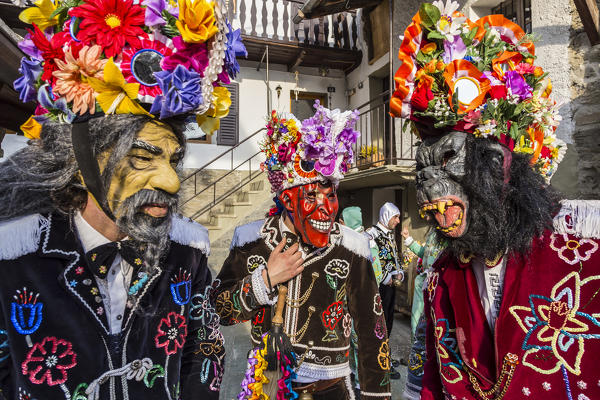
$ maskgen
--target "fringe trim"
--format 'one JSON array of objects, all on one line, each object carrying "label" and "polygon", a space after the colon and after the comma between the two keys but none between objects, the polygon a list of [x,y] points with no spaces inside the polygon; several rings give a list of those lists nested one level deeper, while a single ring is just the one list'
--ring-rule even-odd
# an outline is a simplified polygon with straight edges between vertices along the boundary
[{"label": "fringe trim", "polygon": [[570,234],[579,237],[585,238],[600,239],[600,200],[563,200],[561,209],[554,219],[553,224],[555,232],[562,234]]},{"label": "fringe trim", "polygon": [[198,249],[207,256],[210,254],[210,243],[207,229],[198,223],[193,221],[190,219],[177,214],[172,216],[172,223],[170,235],[170,239],[175,242],[180,244]]},{"label": "fringe trim", "polygon": [[353,253],[358,255],[369,260],[371,259],[371,252],[369,243],[369,239],[366,235],[357,232],[351,229],[346,226],[340,224],[339,225],[342,236],[341,245]]},{"label": "fringe trim", "polygon": [[233,249],[235,247],[241,247],[248,243],[253,242],[261,238],[261,230],[266,220],[258,220],[244,225],[239,226],[235,229],[231,243],[230,249]]},{"label": "fringe trim", "polygon": [[0,222],[0,260],[10,260],[18,258],[24,255],[32,253],[38,250],[42,231],[48,228],[49,221],[40,214],[33,214],[24,217],[20,217]]}]

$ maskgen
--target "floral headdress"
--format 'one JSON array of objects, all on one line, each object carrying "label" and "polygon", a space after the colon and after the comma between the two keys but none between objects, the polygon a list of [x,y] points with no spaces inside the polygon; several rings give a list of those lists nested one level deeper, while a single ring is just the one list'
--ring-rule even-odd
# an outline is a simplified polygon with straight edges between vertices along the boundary
[{"label": "floral headdress", "polygon": [[314,105],[316,112],[314,116],[305,120],[301,123],[293,116],[286,117],[279,115],[273,110],[267,124],[267,133],[261,147],[266,159],[260,166],[267,171],[269,180],[272,186],[272,192],[279,192],[289,188],[314,182],[328,180],[337,185],[347,171],[353,158],[353,147],[360,133],[353,129],[359,116],[357,111],[350,111],[330,110],[322,106],[317,99]]},{"label": "floral headdress", "polygon": [[231,103],[229,91],[221,84],[228,84],[240,69],[235,57],[247,54],[238,30],[234,31],[225,17],[224,7],[219,1],[211,2],[204,0],[145,0],[141,2],[132,0],[37,0],[34,5],[21,13],[20,20],[34,25],[19,46],[27,56],[22,58],[20,72],[24,75],[15,81],[14,86],[23,102],[36,100],[38,104],[35,114],[23,127],[27,137],[39,137],[40,123],[47,119],[71,123],[97,115],[108,114],[153,114],[162,119],[177,115],[197,115],[197,123],[208,133],[218,128],[218,119],[226,116]]},{"label": "floral headdress", "polygon": [[395,75],[396,88],[391,103],[391,111],[396,116],[422,122],[444,130],[457,130],[472,133],[478,137],[494,137],[515,153],[531,154],[531,161],[543,176],[549,179],[562,159],[566,148],[565,143],[556,138],[555,131],[561,119],[556,102],[549,98],[553,86],[540,66],[534,66],[535,50],[532,40],[518,25],[501,15],[490,15],[473,22],[457,11],[459,4],[450,0],[432,2],[423,4],[406,31],[399,52],[399,57],[402,63]]}]

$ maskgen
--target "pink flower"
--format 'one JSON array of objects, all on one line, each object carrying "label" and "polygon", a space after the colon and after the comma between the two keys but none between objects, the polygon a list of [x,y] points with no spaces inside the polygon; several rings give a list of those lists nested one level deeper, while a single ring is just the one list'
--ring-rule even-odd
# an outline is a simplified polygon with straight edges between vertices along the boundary
[{"label": "pink flower", "polygon": [[515,67],[515,71],[522,75],[527,74],[533,74],[536,68],[532,65],[527,63],[520,63]]},{"label": "pink flower", "polygon": [[183,348],[187,334],[187,327],[185,319],[183,316],[175,312],[170,312],[167,317],[162,319],[158,327],[158,332],[155,338],[155,344],[158,349],[162,347],[165,349],[166,355],[171,355],[177,353],[178,349]]},{"label": "pink flower", "polygon": [[574,265],[580,262],[589,260],[592,254],[597,251],[599,246],[594,240],[586,239],[570,239],[568,235],[562,235],[554,233],[551,237],[550,247],[557,252],[560,258],[567,263],[571,265]]},{"label": "pink flower", "polygon": [[66,370],[72,368],[77,364],[76,359],[76,355],[72,350],[72,344],[62,339],[58,339],[54,337],[45,337],[41,343],[35,343],[27,355],[21,366],[23,374],[29,376],[30,381],[35,384],[41,384],[45,383],[51,386],[60,385],[66,382],[67,378],[67,374]]},{"label": "pink flower", "polygon": [[204,77],[204,71],[208,65],[208,52],[206,43],[185,43],[179,35],[178,37],[173,38],[172,42],[177,51],[173,54],[166,56],[161,63],[162,68],[167,71],[174,71],[177,65],[183,65],[187,70],[192,70]]}]

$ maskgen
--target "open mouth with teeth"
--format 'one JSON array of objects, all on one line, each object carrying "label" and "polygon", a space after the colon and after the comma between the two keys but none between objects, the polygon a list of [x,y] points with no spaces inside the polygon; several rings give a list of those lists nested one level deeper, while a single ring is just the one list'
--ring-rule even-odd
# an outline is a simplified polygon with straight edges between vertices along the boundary
[{"label": "open mouth with teeth", "polygon": [[466,225],[466,212],[464,202],[456,196],[447,197],[436,199],[430,202],[426,202],[421,205],[419,211],[422,218],[429,219],[433,218],[437,223],[437,230],[450,237],[460,237],[464,233]]},{"label": "open mouth with teeth", "polygon": [[312,227],[319,232],[328,233],[330,230],[332,223],[330,220],[320,220],[308,219],[309,222]]}]

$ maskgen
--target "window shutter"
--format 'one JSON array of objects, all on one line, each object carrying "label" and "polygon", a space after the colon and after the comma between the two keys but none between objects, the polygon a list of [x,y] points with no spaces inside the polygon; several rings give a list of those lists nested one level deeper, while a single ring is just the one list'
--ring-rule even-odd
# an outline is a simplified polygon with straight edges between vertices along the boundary
[{"label": "window shutter", "polygon": [[217,137],[217,145],[234,146],[238,143],[239,139],[239,84],[234,82],[230,83],[232,84],[224,85],[231,93],[231,104],[228,115],[220,121],[220,126]]}]

